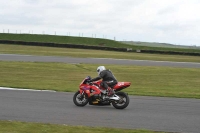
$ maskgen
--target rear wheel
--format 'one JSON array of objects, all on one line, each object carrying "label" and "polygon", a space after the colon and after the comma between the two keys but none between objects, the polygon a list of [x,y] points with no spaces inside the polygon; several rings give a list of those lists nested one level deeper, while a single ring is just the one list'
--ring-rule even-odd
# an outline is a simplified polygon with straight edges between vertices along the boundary
[{"label": "rear wheel", "polygon": [[126,108],[129,104],[129,97],[126,93],[122,92],[116,92],[116,95],[120,97],[120,100],[116,101],[112,101],[112,105],[117,109],[122,109]]},{"label": "rear wheel", "polygon": [[87,95],[83,94],[79,94],[81,93],[78,91],[74,94],[73,99],[73,101],[75,105],[79,106],[83,106],[82,107],[86,105],[88,103],[88,99]]}]

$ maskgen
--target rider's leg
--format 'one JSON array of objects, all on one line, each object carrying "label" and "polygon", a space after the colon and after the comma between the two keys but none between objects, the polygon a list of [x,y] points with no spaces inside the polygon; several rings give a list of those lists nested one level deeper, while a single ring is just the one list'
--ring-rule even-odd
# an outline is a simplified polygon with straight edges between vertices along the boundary
[{"label": "rider's leg", "polygon": [[105,88],[108,92],[108,96],[112,96],[114,93],[113,89],[110,87],[109,86],[109,81],[102,81],[101,86]]}]

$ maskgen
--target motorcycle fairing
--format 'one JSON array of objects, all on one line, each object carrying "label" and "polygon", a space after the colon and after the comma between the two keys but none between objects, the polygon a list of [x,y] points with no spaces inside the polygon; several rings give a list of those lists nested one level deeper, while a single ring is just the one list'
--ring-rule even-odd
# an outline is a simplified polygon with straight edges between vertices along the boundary
[{"label": "motorcycle fairing", "polygon": [[130,86],[131,84],[131,82],[119,82],[112,88],[116,91],[119,91]]}]

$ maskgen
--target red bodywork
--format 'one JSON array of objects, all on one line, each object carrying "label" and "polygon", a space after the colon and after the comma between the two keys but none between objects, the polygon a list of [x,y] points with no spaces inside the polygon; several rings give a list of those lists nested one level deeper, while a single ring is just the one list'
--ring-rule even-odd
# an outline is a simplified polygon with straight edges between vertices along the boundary
[{"label": "red bodywork", "polygon": [[[82,95],[83,92],[87,94],[88,98],[89,97],[96,94],[100,94],[101,92],[101,90],[105,90],[106,89],[100,86],[100,85],[102,81],[101,80],[94,82],[92,83],[94,84],[89,84],[85,81],[87,81],[87,78],[85,78],[81,83],[79,87],[81,89],[79,90]],[[116,92],[128,87],[131,85],[131,82],[118,82],[113,88]],[[92,91],[93,89],[93,93]]]}]

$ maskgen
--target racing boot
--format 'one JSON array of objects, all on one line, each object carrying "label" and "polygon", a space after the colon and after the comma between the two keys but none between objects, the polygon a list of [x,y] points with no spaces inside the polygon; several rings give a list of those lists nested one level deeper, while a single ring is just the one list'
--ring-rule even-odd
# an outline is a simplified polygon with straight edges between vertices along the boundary
[{"label": "racing boot", "polygon": [[116,95],[115,96],[115,92],[112,88],[108,87],[108,92],[107,96],[108,96],[110,100],[118,100],[116,101],[120,100],[120,97]]},{"label": "racing boot", "polygon": [[114,95],[114,90],[112,88],[108,87],[107,91],[108,89],[108,96],[111,97]]}]

